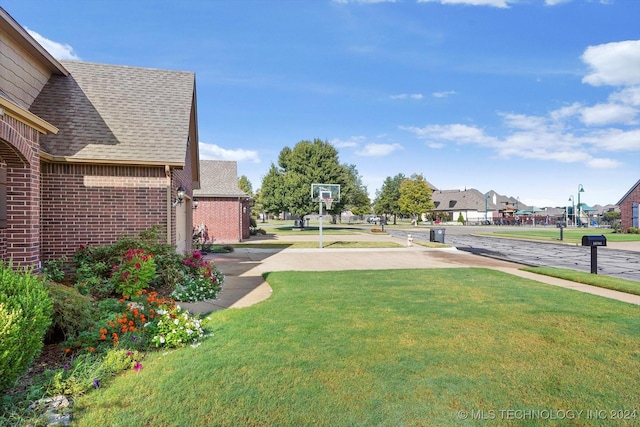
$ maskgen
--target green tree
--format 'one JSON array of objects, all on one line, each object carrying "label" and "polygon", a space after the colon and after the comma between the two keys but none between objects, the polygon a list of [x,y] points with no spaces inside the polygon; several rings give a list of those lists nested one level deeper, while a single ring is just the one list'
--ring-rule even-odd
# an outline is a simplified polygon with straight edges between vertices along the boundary
[{"label": "green tree", "polygon": [[285,182],[283,173],[278,169],[276,165],[272,163],[268,173],[263,177],[262,186],[260,190],[260,194],[259,201],[262,205],[262,210],[267,213],[278,215],[286,210],[287,206],[285,200]]},{"label": "green tree", "polygon": [[248,195],[253,198],[254,194],[252,189],[252,185],[249,179],[244,175],[242,175],[238,180],[238,186],[240,190],[241,190]]},{"label": "green tree", "polygon": [[435,207],[432,201],[432,191],[424,177],[420,174],[414,174],[409,178],[405,178],[400,185],[400,197],[398,201],[399,207],[401,211],[414,216],[417,224],[420,214],[428,212]]},{"label": "green tree", "polygon": [[365,215],[371,213],[371,201],[368,195],[367,187],[363,184],[361,175],[359,174],[355,165],[351,164],[352,165],[344,165],[345,173],[345,184],[341,191],[342,195],[340,205],[336,207],[340,210],[338,214],[343,210],[350,210],[355,215]]},{"label": "green tree", "polygon": [[402,213],[399,206],[398,202],[400,198],[400,185],[405,178],[404,174],[400,173],[395,176],[386,178],[381,189],[377,191],[376,198],[374,202],[374,210],[377,214],[392,215],[394,216],[394,224],[396,224],[396,219],[397,215]]}]

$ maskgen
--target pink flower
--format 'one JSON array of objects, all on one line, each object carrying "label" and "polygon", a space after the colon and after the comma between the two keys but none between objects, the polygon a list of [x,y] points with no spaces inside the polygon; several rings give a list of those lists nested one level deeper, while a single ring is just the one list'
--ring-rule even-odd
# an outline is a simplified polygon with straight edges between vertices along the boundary
[{"label": "pink flower", "polygon": [[142,364],[140,362],[136,362],[136,364],[134,366],[134,370],[136,371],[140,371],[141,367],[142,369]]}]

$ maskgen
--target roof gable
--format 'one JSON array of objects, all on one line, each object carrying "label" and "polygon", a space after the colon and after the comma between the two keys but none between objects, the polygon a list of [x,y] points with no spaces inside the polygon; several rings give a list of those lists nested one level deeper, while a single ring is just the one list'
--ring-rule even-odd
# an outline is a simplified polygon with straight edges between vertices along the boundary
[{"label": "roof gable", "polygon": [[638,180],[635,185],[631,187],[629,191],[618,201],[617,205],[621,205],[630,194],[633,193],[636,188],[640,186],[640,180]]},{"label": "roof gable", "polygon": [[238,188],[237,163],[234,161],[200,160],[200,190],[194,190],[194,196],[201,197],[233,197],[250,198],[247,194]]},{"label": "roof gable", "polygon": [[185,161],[195,100],[195,76],[193,72],[174,71],[68,61],[62,61],[70,76],[52,76],[31,107],[31,111],[58,127],[58,135],[46,135],[41,138],[41,147],[47,154],[79,160],[99,160],[106,161],[184,165]]}]

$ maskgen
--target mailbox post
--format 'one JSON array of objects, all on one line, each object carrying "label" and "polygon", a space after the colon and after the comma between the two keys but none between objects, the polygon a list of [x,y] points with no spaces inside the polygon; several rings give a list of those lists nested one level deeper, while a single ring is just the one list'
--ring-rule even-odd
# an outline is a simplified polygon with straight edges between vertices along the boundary
[{"label": "mailbox post", "polygon": [[600,246],[607,246],[606,242],[606,238],[604,235],[596,236],[582,236],[582,246],[587,246],[591,247],[591,274],[597,274],[597,248]]},{"label": "mailbox post", "polygon": [[566,222],[562,221],[561,221],[556,224],[556,225],[560,230],[560,236],[559,240],[562,241],[563,241],[563,230],[566,226]]}]

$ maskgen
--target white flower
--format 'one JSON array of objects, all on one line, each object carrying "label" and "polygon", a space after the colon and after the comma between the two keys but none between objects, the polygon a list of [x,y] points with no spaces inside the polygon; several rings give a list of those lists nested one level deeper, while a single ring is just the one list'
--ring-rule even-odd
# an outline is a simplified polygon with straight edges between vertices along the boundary
[{"label": "white flower", "polygon": [[174,324],[177,325],[179,324],[179,320],[177,319],[178,318],[174,319]]}]

